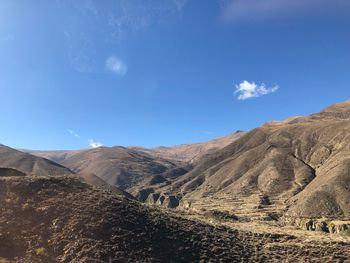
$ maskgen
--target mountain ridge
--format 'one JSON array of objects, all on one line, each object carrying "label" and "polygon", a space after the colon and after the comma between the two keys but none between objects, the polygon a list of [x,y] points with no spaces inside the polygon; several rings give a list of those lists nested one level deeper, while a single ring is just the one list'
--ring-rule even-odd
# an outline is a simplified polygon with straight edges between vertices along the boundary
[{"label": "mountain ridge", "polygon": [[[350,183],[350,148],[347,143],[350,139],[350,134],[346,132],[350,129],[350,101],[328,107],[320,112],[307,116],[294,118],[271,125],[265,124],[247,133],[237,140],[225,147],[200,159],[197,166],[188,173],[174,180],[172,184],[157,189],[161,196],[166,195],[176,196],[180,199],[179,203],[196,210],[205,209],[211,209],[206,203],[221,207],[220,209],[247,216],[254,211],[258,218],[268,216],[269,212],[277,213],[280,218],[309,218],[350,219],[350,204],[345,200],[350,200],[350,191],[347,187]],[[270,200],[271,205],[264,205],[262,200]]]}]

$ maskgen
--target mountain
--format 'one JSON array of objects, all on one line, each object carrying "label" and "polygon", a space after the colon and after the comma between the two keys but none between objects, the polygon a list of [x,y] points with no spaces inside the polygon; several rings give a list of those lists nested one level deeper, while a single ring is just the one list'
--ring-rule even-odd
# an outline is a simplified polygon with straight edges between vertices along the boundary
[{"label": "mountain", "polygon": [[73,176],[81,181],[101,189],[111,191],[116,194],[126,197],[130,199],[134,199],[134,197],[128,193],[114,186],[109,185],[104,181],[98,177],[94,174],[90,173],[83,173],[75,174],[69,169],[50,160],[19,151],[3,145],[0,145],[0,177],[37,176]]},{"label": "mountain", "polygon": [[220,149],[228,145],[238,139],[246,133],[242,131],[237,131],[237,132],[205,142],[196,143],[190,144],[183,144],[170,147],[159,147],[151,149],[142,148],[138,147],[133,147],[136,149],[147,152],[149,154],[164,158],[171,160],[187,162],[193,163],[195,162],[205,155]]},{"label": "mountain", "polygon": [[76,154],[81,152],[85,150],[60,150],[50,151],[30,150],[20,149],[20,151],[23,151],[33,155],[38,156],[43,158],[48,159],[52,161],[57,163],[61,163],[66,159]]},{"label": "mountain", "polygon": [[21,173],[27,175],[35,175],[39,176],[44,175],[44,176],[51,175],[69,175],[73,173],[67,168],[61,165],[49,160],[16,150],[11,148],[4,145],[0,145],[0,168],[2,168],[2,173],[0,170],[0,174],[5,172],[5,169],[7,169],[7,173],[10,173],[10,169],[14,173]]},{"label": "mountain", "polygon": [[350,244],[345,242],[340,243],[304,242],[290,235],[268,234],[257,234],[247,231],[241,231],[187,219],[177,214],[165,213],[157,209],[148,207],[109,192],[94,188],[71,177],[5,177],[0,178],[0,230],[0,262],[42,263],[75,262],[278,262],[286,260],[290,262],[345,262],[350,256]]},{"label": "mountain", "polygon": [[346,220],[350,219],[350,114],[350,100],[330,107],[316,114],[304,117],[294,117],[284,121],[267,123],[247,133],[226,147],[200,159],[197,166],[187,174],[178,178],[170,185],[161,188],[158,196],[166,195],[175,196],[181,200],[180,204],[195,210],[217,209],[226,210],[251,219],[255,217],[262,218],[270,217],[275,218],[283,217],[287,221],[292,221],[298,224],[305,224],[305,219],[300,222],[301,218],[314,218],[339,219]]},{"label": "mountain", "polygon": [[138,187],[145,187],[154,184],[161,183],[165,183],[172,178],[183,174],[187,172],[186,167],[181,168],[187,164],[182,164],[178,162],[173,162],[159,157],[155,157],[144,152],[123,147],[100,147],[93,149],[79,152],[64,160],[61,164],[78,173],[93,173],[109,184],[132,193],[137,191]]},{"label": "mountain", "polygon": [[33,151],[27,150],[29,153],[56,161],[75,172],[85,174],[94,174],[109,184],[137,195],[142,201],[144,193],[139,193],[139,189],[147,188],[146,192],[152,192],[154,186],[158,186],[170,184],[173,179],[184,174],[189,171],[197,160],[202,156],[215,150],[225,146],[242,136],[245,132],[238,132],[210,141],[201,143],[187,144],[171,147],[161,147],[152,149],[148,149],[140,147],[100,147],[95,149],[72,151]]},{"label": "mountain", "polygon": [[[204,155],[224,147],[231,143],[245,134],[245,131],[236,131],[234,133],[211,140],[204,142],[197,143],[176,145],[171,147],[164,147],[164,146],[153,148],[147,148],[135,146],[126,147],[126,148],[137,151],[141,151],[156,157],[166,159],[173,161],[182,162],[192,162],[197,160]],[[53,161],[57,163],[61,163],[76,154],[84,152],[90,149],[82,150],[57,150],[51,151],[29,150],[20,150],[31,154],[37,156],[45,158]]]},{"label": "mountain", "polygon": [[118,195],[124,196],[130,199],[135,199],[132,195],[114,186],[107,184],[106,182],[96,175],[92,173],[80,173],[76,174],[76,178],[77,178],[81,181],[98,188],[104,190],[110,191]]}]

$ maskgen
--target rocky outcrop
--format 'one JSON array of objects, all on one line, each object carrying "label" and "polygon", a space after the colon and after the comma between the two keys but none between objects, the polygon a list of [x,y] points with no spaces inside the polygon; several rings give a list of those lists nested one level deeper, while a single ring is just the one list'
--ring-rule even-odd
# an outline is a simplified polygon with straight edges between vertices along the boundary
[{"label": "rocky outcrop", "polygon": [[146,200],[145,199],[145,203],[154,205],[154,203],[155,205],[158,199],[159,199],[160,195],[159,193],[150,193]]},{"label": "rocky outcrop", "polygon": [[136,193],[135,198],[141,202],[145,202],[149,196],[150,194],[154,193],[154,189],[152,188],[147,188],[145,189],[141,189]]},{"label": "rocky outcrop", "polygon": [[150,193],[145,201],[145,203],[153,205],[158,205],[163,207],[168,208],[174,209],[178,207],[180,203],[180,199],[178,197],[171,195],[170,196],[162,194],[156,193]]},{"label": "rocky outcrop", "polygon": [[304,230],[309,231],[316,231],[334,234],[350,235],[350,221],[345,221],[327,219],[321,218],[317,219],[313,218],[285,218],[285,217],[281,220],[283,221],[287,224],[292,225],[294,225]]}]

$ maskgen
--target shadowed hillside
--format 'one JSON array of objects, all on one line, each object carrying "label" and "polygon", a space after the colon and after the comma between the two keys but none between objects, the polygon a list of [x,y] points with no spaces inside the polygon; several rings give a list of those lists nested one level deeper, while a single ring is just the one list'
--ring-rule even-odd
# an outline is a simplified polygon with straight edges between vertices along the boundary
[{"label": "shadowed hillside", "polygon": [[11,168],[19,171],[27,175],[33,175],[31,174],[40,175],[67,175],[72,174],[72,172],[67,168],[52,161],[26,153],[19,151],[3,145],[0,145],[0,168]]},{"label": "shadowed hillside", "polygon": [[[223,227],[217,227],[186,219],[144,206],[106,191],[95,189],[70,177],[60,178],[9,177],[0,179],[0,210],[0,258],[1,262],[138,262],[253,262],[279,261],[288,258],[287,262],[333,262],[349,258],[350,244],[328,243],[299,244],[294,236],[270,234],[255,234],[248,232],[241,232]],[[278,245],[284,243],[283,249]]]}]

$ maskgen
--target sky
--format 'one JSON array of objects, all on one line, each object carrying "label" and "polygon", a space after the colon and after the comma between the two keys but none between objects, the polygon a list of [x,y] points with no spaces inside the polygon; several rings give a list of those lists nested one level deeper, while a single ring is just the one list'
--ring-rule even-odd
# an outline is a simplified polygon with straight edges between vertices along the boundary
[{"label": "sky", "polygon": [[0,143],[16,148],[51,150],[58,149],[79,149],[92,147],[121,145],[126,146],[135,145],[148,147],[165,146],[209,140],[239,130],[250,130],[271,120],[282,120],[290,116],[305,115],[316,112],[334,103],[350,99],[350,2],[345,0],[56,0],[0,0]]}]

